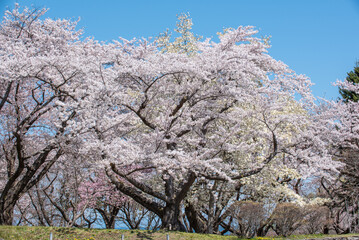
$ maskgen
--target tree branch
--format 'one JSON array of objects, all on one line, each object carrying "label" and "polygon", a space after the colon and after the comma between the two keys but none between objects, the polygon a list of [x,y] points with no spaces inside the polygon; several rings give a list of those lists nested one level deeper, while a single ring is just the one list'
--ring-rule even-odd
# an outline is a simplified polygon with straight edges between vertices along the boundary
[{"label": "tree branch", "polygon": [[154,190],[145,184],[141,183],[130,177],[129,177],[120,171],[116,168],[115,164],[111,163],[110,166],[112,171],[118,175],[126,180],[134,186],[139,189],[145,193],[157,198],[163,201],[168,202],[168,199],[163,194],[153,191]]},{"label": "tree branch", "polygon": [[116,177],[108,167],[106,167],[106,175],[110,178],[111,182],[115,185],[118,190],[129,196],[138,203],[153,212],[161,218],[162,218],[164,214],[163,207],[155,201],[148,198],[140,191],[136,188],[127,186],[117,177]]}]

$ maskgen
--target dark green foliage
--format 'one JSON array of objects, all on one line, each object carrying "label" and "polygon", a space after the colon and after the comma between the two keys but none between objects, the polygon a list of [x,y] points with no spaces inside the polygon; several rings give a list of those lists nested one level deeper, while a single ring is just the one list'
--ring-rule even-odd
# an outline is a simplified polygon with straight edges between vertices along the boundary
[{"label": "dark green foliage", "polygon": [[[339,88],[339,92],[345,102],[351,101],[356,102],[358,102],[359,99],[359,95],[358,94],[351,91],[345,89]],[[353,83],[354,85],[359,84],[359,62],[356,62],[356,67],[355,65],[354,70],[348,73],[346,79],[349,83]]]}]

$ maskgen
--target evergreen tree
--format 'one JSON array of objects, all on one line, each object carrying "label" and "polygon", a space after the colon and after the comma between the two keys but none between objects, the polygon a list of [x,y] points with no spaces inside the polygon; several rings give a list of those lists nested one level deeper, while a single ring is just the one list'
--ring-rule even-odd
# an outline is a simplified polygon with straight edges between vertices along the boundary
[{"label": "evergreen tree", "polygon": [[[339,88],[339,92],[344,100],[344,101],[348,102],[349,101],[358,102],[359,98],[359,95],[356,93],[347,89]],[[359,84],[359,61],[357,61],[353,71],[352,71],[347,74],[346,81],[355,85],[358,84]]]},{"label": "evergreen tree", "polygon": [[[358,126],[359,100],[359,92],[355,87],[359,86],[359,61],[357,61],[355,65],[354,70],[348,73],[345,81],[338,84],[339,88],[339,92],[344,102],[344,104],[340,101],[337,102],[336,111],[340,116],[340,127],[338,126],[331,131],[333,132],[339,133],[339,139],[343,139],[345,141],[336,141],[335,146],[337,143],[335,156],[339,157],[338,160],[345,164],[340,170],[337,180],[333,185],[328,184],[323,178],[322,182],[322,186],[332,200],[327,206],[329,207],[332,212],[337,212],[333,214],[334,230],[339,234],[358,231],[359,227],[359,204],[358,200],[359,194],[359,179],[358,175],[359,165],[359,137],[358,139],[359,133],[356,126]],[[347,223],[345,225],[343,219],[347,219]]]}]

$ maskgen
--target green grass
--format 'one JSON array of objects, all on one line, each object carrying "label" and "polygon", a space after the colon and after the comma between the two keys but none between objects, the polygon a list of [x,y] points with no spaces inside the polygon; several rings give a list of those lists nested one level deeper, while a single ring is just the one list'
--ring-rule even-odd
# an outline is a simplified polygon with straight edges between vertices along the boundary
[{"label": "green grass", "polygon": [[120,240],[122,233],[125,237],[125,240],[134,239],[161,239],[166,240],[166,235],[170,234],[170,240],[191,239],[195,240],[208,239],[226,240],[239,239],[234,236],[224,236],[200,234],[177,232],[156,231],[134,230],[119,230],[97,229],[73,228],[42,227],[11,226],[0,226],[0,238],[7,240],[48,240],[51,231],[53,235],[53,240],[113,240],[117,239]]},{"label": "green grass", "polygon": [[[0,239],[9,240],[49,240],[50,233],[52,232],[53,236],[53,240],[120,240],[122,233],[125,237],[125,240],[144,239],[165,240],[168,233],[171,240],[181,240],[185,239],[198,240],[208,240],[212,239],[217,240],[239,240],[239,238],[232,236],[222,236],[210,234],[199,234],[179,232],[156,231],[134,230],[114,230],[102,229],[68,228],[46,227],[37,227],[15,226],[0,226]],[[298,235],[296,236],[292,236],[285,238],[269,238],[271,237],[255,238],[258,240],[268,240],[273,239],[277,240],[282,239],[309,239],[316,238],[335,237],[335,235]],[[348,236],[358,236],[359,234],[350,234],[346,235],[341,235],[341,237]]]}]

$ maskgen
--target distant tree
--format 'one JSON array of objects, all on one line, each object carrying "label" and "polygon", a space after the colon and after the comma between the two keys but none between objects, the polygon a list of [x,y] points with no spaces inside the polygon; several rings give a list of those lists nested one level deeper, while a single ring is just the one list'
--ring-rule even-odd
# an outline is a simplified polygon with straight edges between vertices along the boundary
[{"label": "distant tree", "polygon": [[232,205],[230,210],[231,214],[235,219],[234,224],[235,234],[241,237],[252,238],[256,235],[258,230],[262,226],[265,221],[267,216],[265,211],[264,204],[262,203],[250,201],[237,201]]},{"label": "distant tree", "polygon": [[328,223],[328,221],[329,209],[325,206],[319,206],[313,205],[315,206],[310,206],[306,207],[306,211],[307,213],[305,219],[305,230],[306,230],[308,234],[312,234],[319,233],[323,230]]},{"label": "distant tree", "polygon": [[185,53],[189,55],[195,54],[197,52],[198,48],[196,43],[203,38],[200,36],[196,35],[191,31],[192,29],[193,23],[191,18],[189,14],[183,13],[177,16],[178,21],[174,30],[178,36],[171,42],[172,33],[167,30],[159,35],[156,39],[156,43],[163,53],[167,52],[170,53]]},{"label": "distant tree", "polygon": [[79,192],[82,199],[82,204],[85,205],[89,202],[88,207],[98,212],[102,219],[105,225],[106,229],[114,229],[118,213],[128,199],[118,191],[113,186],[108,183],[106,175],[102,172],[98,171],[91,175],[88,180],[82,182],[79,189]]},{"label": "distant tree", "polygon": [[281,236],[285,236],[285,237],[290,235],[296,230],[304,224],[305,220],[306,211],[301,207],[292,203],[281,203],[276,206],[276,207],[271,217],[272,225],[273,230],[275,231],[277,235]]}]

